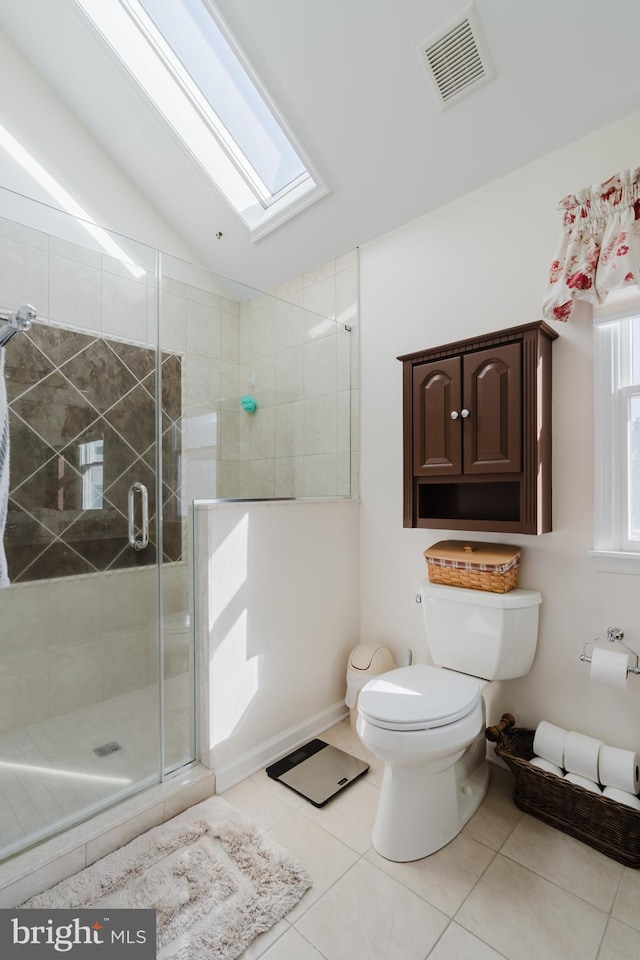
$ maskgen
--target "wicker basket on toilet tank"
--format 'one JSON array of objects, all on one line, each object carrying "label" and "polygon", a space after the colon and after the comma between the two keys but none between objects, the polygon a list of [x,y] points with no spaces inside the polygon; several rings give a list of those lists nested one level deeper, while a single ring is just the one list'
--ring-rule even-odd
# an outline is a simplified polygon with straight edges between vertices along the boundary
[{"label": "wicker basket on toilet tank", "polygon": [[517,587],[521,552],[521,548],[510,545],[468,541],[446,540],[434,544],[424,552],[430,582],[452,586],[498,593],[505,593]]}]

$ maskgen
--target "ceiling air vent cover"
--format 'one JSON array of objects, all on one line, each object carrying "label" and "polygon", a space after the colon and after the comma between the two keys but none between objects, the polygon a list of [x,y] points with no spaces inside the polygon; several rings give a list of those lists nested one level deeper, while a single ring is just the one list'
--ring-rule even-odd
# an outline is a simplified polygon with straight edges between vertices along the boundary
[{"label": "ceiling air vent cover", "polygon": [[496,73],[475,5],[470,5],[436,33],[419,45],[418,49],[432,83],[440,109],[445,109],[473,90],[495,78]]}]

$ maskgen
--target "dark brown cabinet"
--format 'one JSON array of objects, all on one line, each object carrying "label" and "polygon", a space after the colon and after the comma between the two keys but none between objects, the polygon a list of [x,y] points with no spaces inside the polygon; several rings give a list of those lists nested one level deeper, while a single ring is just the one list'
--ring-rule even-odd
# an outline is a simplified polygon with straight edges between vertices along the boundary
[{"label": "dark brown cabinet", "polygon": [[542,321],[403,356],[404,404],[404,526],[530,533],[543,533],[551,529],[551,343],[558,335]]}]

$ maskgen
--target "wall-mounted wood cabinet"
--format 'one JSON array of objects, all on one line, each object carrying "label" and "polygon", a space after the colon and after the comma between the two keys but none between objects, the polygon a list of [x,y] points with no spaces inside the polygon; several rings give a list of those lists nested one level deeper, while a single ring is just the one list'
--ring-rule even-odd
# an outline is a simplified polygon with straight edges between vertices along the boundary
[{"label": "wall-mounted wood cabinet", "polygon": [[403,364],[404,416],[404,526],[539,534],[551,530],[551,342],[559,335],[541,321],[399,357]]}]

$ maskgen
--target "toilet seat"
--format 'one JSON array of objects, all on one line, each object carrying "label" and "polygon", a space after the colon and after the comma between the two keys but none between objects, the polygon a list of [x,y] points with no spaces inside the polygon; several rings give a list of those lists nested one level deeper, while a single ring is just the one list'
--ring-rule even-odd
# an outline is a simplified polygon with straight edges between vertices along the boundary
[{"label": "toilet seat", "polygon": [[475,708],[481,697],[482,682],[477,678],[422,664],[396,669],[373,679],[361,691],[359,701],[359,711],[363,718],[375,726],[390,730],[425,730],[445,726],[468,716]]}]

